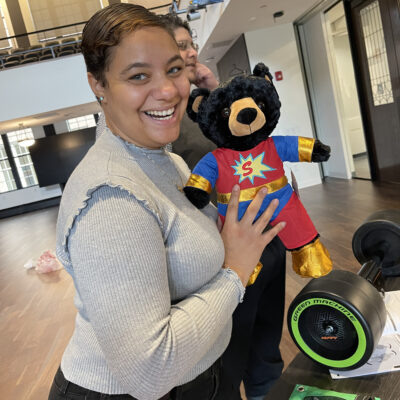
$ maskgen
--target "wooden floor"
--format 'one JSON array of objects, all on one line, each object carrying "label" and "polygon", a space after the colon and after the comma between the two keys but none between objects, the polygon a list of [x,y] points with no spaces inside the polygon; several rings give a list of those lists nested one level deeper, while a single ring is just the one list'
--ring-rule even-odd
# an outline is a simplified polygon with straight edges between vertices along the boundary
[{"label": "wooden floor", "polygon": [[[73,330],[75,311],[73,304],[74,291],[71,279],[64,270],[42,275],[24,269],[24,264],[30,259],[36,259],[42,252],[55,247],[55,227],[58,207],[48,209],[6,219],[0,221],[0,400],[45,400],[54,374],[59,364],[63,350]],[[351,242],[354,231],[371,213],[381,209],[400,208],[400,186],[376,185],[368,181],[328,179],[324,184],[300,190],[301,198],[331,254],[335,268],[358,272],[359,266],[352,253]],[[288,262],[286,306],[309,280],[298,277],[291,269],[289,256]],[[288,364],[298,352],[291,340],[285,327],[281,347],[285,363]]]}]

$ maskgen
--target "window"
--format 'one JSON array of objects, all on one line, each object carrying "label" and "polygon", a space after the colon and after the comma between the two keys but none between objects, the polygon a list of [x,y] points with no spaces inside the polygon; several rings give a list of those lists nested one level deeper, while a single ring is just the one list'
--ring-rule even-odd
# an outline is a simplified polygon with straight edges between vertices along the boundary
[{"label": "window", "polygon": [[3,141],[3,137],[0,140],[0,193],[2,193],[17,189],[17,187],[11,168],[5,149]]},{"label": "window", "polygon": [[27,133],[33,137],[32,129],[29,128],[2,134],[0,146],[0,192],[5,192],[24,188],[38,184],[36,175],[30,155],[29,149],[18,144],[18,137],[23,133]]},{"label": "window", "polygon": [[386,49],[382,24],[382,20],[378,1],[374,1],[360,11],[363,34],[367,56],[370,76],[370,82],[374,105],[377,106],[392,103],[394,102],[392,87],[390,76]]},{"label": "window", "polygon": [[90,114],[88,115],[70,119],[66,120],[68,129],[70,132],[76,130],[83,129],[96,126],[96,122],[94,116],[95,115]]},{"label": "window", "polygon": [[[7,28],[6,21],[0,4],[0,36],[1,38],[10,36],[9,32]],[[13,46],[12,45],[10,39],[6,39],[1,41],[0,42],[0,50],[8,49]]]}]

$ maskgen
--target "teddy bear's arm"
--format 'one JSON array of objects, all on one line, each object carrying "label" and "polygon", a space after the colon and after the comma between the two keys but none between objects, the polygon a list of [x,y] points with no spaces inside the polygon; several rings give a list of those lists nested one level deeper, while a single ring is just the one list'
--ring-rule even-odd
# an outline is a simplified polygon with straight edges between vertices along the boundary
[{"label": "teddy bear's arm", "polygon": [[324,144],[317,139],[297,136],[272,136],[277,151],[282,161],[299,162],[320,162],[328,160],[330,155],[330,147]]},{"label": "teddy bear's arm", "polygon": [[210,202],[210,195],[218,177],[218,165],[213,153],[208,153],[197,163],[184,188],[185,196],[198,208],[203,208]]}]

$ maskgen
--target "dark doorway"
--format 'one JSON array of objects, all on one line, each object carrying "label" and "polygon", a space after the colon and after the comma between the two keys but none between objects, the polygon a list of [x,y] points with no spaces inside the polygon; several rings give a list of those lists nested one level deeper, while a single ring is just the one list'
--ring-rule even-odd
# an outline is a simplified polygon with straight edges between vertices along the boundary
[{"label": "dark doorway", "polygon": [[359,91],[367,144],[371,166],[371,175],[374,180],[396,183],[400,183],[400,40],[400,0],[356,0],[345,2],[347,16],[355,60],[356,79]]}]

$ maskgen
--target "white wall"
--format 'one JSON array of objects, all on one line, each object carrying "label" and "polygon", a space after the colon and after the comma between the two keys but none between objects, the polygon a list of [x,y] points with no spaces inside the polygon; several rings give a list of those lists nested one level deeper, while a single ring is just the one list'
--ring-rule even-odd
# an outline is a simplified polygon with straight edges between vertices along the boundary
[{"label": "white wall", "polygon": [[334,88],[332,82],[325,37],[323,14],[319,13],[312,18],[303,25],[301,31],[301,39],[305,50],[306,68],[309,80],[311,100],[314,111],[315,124],[317,137],[323,142],[327,144],[331,147],[331,156],[329,160],[324,166],[324,173],[328,176],[347,179],[351,179],[351,154],[348,154],[346,140],[341,122],[339,118],[339,110]]},{"label": "white wall", "polygon": [[42,188],[38,186],[34,186],[22,189],[4,193],[0,194],[0,210],[2,210],[26,204],[28,204],[47,199],[56,197],[61,196],[61,190],[58,184]]},{"label": "white wall", "polygon": [[2,93],[7,93],[7,96],[0,96],[0,120],[5,121],[47,112],[83,104],[91,103],[95,100],[94,96],[89,87],[86,77],[86,70],[82,54],[77,54],[67,57],[58,59],[43,61],[1,71],[0,76],[0,87]]},{"label": "white wall", "polygon": [[[313,133],[299,59],[294,32],[292,24],[286,24],[270,28],[244,33],[247,46],[251,69],[259,62],[266,63],[273,75],[277,71],[283,71],[283,80],[274,82],[282,104],[280,120],[273,134],[312,137]],[[300,188],[321,183],[321,176],[318,164],[310,163],[284,163],[294,172]],[[275,38],[269,41],[265,38]]]},{"label": "white wall", "polygon": [[350,147],[352,155],[367,152],[366,147],[360,109],[358,101],[358,97],[355,80],[349,40],[347,35],[334,37],[333,40],[336,61],[340,98],[342,104],[341,111],[343,116],[344,128]]}]

